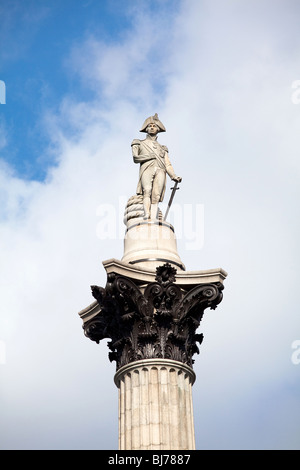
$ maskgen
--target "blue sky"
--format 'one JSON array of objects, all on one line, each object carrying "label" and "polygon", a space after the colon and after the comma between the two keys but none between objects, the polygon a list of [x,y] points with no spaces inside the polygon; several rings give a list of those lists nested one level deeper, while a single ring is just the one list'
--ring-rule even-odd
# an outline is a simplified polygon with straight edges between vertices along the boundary
[{"label": "blue sky", "polygon": [[[99,40],[108,44],[120,44],[129,33],[135,20],[134,11],[139,9],[139,2],[132,0],[88,1],[57,1],[49,2],[33,0],[24,2],[8,0],[1,8],[1,79],[6,83],[7,105],[2,111],[1,119],[6,131],[8,141],[2,155],[14,168],[16,172],[26,178],[41,180],[45,178],[48,166],[54,163],[46,148],[49,141],[43,120],[43,115],[49,109],[57,113],[64,95],[76,97],[76,100],[92,100],[95,94],[75,70],[69,68],[68,60],[76,48],[89,39]],[[172,7],[168,13],[168,24],[171,20],[179,2],[155,2],[141,3],[142,9],[155,18],[159,10],[159,16],[166,15],[166,8]]]},{"label": "blue sky", "polygon": [[[157,112],[168,131],[158,137],[168,147],[174,169],[183,179],[169,218],[174,224],[180,257],[189,271],[221,267],[228,272],[222,305],[205,314],[198,332],[205,336],[194,366],[197,378],[193,388],[196,442],[197,449],[299,449],[300,435],[300,364],[291,359],[300,357],[293,347],[300,338],[298,295],[299,238],[300,108],[299,100],[300,60],[299,1],[290,0],[238,0],[71,1],[13,1],[1,2],[0,79],[6,83],[6,104],[0,104],[0,385],[0,447],[4,449],[117,449],[117,390],[113,382],[114,365],[108,361],[106,342],[96,345],[84,337],[78,312],[93,301],[89,285],[106,283],[102,260],[123,257],[123,212],[127,199],[135,193],[138,171],[132,160],[130,145],[147,117]],[[104,212],[108,207],[114,220],[109,236],[103,237]],[[192,226],[181,216],[189,211],[194,217]],[[199,207],[205,219],[194,219]]]}]

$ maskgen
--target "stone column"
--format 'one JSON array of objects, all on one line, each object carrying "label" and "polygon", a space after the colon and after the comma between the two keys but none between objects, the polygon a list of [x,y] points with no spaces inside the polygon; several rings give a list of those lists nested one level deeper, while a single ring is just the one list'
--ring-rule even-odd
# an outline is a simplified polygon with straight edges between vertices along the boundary
[{"label": "stone column", "polygon": [[190,367],[179,362],[165,359],[151,359],[143,361],[136,361],[120,368],[115,376],[115,382],[119,390],[119,450],[195,450],[195,445],[193,415],[192,386],[195,380],[195,373]]},{"label": "stone column", "polygon": [[115,382],[119,390],[119,450],[195,450],[192,396],[192,386],[195,380],[195,374],[192,368],[194,361],[193,356],[198,353],[204,336],[197,331],[206,308],[215,309],[222,299],[223,284],[226,274],[222,269],[191,272],[179,271],[169,263],[157,266],[156,271],[150,270],[117,260],[109,260],[103,263],[107,272],[107,282],[105,287],[91,286],[95,302],[79,313],[83,321],[84,334],[97,343],[108,337],[109,359],[116,362]]}]

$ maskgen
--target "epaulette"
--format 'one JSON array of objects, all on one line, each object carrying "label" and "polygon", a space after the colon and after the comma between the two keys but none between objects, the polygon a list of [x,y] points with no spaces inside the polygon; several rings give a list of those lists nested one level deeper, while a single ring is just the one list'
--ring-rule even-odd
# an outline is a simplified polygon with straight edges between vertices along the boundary
[{"label": "epaulette", "polygon": [[138,139],[134,139],[131,144],[131,146],[136,145],[140,145],[140,142],[142,142]]},{"label": "epaulette", "polygon": [[167,152],[168,152],[168,147],[164,145],[161,146],[164,151]]}]

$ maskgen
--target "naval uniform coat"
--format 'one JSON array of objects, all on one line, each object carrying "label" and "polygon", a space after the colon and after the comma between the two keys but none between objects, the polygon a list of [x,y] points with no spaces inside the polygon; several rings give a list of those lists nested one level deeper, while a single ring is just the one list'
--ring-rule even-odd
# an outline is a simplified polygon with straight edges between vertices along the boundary
[{"label": "naval uniform coat", "polygon": [[[150,170],[152,173],[153,167],[154,167],[163,169],[171,178],[175,177],[175,173],[173,168],[170,162],[168,154],[168,148],[165,146],[160,144],[156,139],[153,140],[147,136],[145,140],[134,139],[131,145],[132,149],[133,158],[134,162],[140,164],[139,179],[136,192],[138,194],[143,194],[143,189],[141,183],[141,178],[145,171]],[[160,202],[163,201],[164,196],[166,187],[166,177],[161,193],[160,198]]]}]

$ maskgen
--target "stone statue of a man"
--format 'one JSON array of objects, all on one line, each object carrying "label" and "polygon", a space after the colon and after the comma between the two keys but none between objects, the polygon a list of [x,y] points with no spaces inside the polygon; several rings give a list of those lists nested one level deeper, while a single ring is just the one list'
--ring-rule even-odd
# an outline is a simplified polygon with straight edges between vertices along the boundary
[{"label": "stone statue of a man", "polygon": [[143,196],[144,219],[157,218],[158,208],[158,203],[163,201],[166,185],[166,174],[168,174],[172,180],[180,182],[182,178],[176,175],[170,162],[168,154],[168,150],[166,146],[160,144],[157,140],[157,134],[160,132],[166,132],[165,128],[159,119],[157,114],[146,119],[140,131],[148,134],[144,140],[134,139],[131,145],[134,162],[140,164],[139,180],[136,193]]}]

